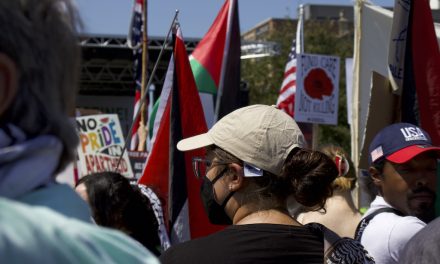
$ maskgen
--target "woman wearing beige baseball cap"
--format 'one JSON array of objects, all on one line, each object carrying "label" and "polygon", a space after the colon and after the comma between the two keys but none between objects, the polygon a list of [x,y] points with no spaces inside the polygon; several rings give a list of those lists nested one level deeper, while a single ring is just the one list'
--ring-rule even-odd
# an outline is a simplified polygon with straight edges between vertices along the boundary
[{"label": "woman wearing beige baseball cap", "polygon": [[374,263],[365,252],[360,244],[350,239],[340,239],[336,234],[319,224],[302,225],[289,215],[287,208],[287,198],[292,195],[299,203],[310,207],[315,206],[322,207],[327,199],[332,193],[331,184],[338,174],[337,168],[332,160],[322,153],[305,149],[305,143],[302,133],[292,118],[274,106],[254,105],[239,109],[229,114],[216,123],[207,133],[181,140],[176,147],[183,152],[205,147],[207,151],[207,157],[193,157],[193,166],[195,175],[202,178],[201,198],[210,221],[215,224],[233,224],[223,230],[206,237],[186,242],[172,247],[161,256],[162,263],[323,263],[324,258],[328,263],[340,263],[344,260],[348,263]]}]

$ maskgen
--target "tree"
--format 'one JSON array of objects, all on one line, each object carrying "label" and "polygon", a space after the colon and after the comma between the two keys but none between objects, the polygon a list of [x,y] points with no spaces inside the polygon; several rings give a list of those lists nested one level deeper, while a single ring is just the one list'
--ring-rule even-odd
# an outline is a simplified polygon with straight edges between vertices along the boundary
[{"label": "tree", "polygon": [[[319,21],[306,21],[304,28],[304,52],[308,53],[338,56],[341,58],[339,93],[338,125],[334,126],[328,125],[320,125],[319,134],[319,145],[324,144],[336,144],[341,146],[349,152],[350,150],[350,130],[347,121],[345,78],[345,58],[351,58],[353,55],[353,41],[354,33],[352,23],[333,20],[321,20]],[[250,91],[250,104],[260,103],[265,104],[275,104],[283,77],[284,69],[288,54],[291,48],[292,41],[296,33],[296,21],[285,19],[289,22],[281,23],[271,32],[263,38],[266,41],[276,41],[280,46],[280,56],[268,57],[259,59],[245,60],[242,63],[242,77],[248,84]],[[340,23],[349,23],[343,25]],[[346,28],[350,30],[341,30]]]}]

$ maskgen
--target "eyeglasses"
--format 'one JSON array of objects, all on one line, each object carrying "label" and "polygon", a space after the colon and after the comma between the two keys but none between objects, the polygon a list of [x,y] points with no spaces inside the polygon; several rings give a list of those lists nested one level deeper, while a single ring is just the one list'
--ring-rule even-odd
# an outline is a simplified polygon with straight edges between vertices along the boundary
[{"label": "eyeglasses", "polygon": [[220,162],[214,162],[210,160],[199,157],[193,157],[192,160],[192,165],[193,171],[196,177],[196,178],[200,179],[207,175],[208,171],[214,167],[216,166],[229,164],[230,163]]}]

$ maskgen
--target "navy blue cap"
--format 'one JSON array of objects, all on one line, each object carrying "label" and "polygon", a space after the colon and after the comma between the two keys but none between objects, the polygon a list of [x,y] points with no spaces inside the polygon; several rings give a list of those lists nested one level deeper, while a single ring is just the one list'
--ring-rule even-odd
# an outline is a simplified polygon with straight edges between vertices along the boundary
[{"label": "navy blue cap", "polygon": [[391,161],[391,162],[400,164],[408,161],[421,153],[434,150],[440,152],[440,148],[432,146],[431,138],[426,131],[415,125],[407,123],[397,123],[386,127],[379,132],[374,138],[369,147],[369,164],[371,165],[384,159]]}]

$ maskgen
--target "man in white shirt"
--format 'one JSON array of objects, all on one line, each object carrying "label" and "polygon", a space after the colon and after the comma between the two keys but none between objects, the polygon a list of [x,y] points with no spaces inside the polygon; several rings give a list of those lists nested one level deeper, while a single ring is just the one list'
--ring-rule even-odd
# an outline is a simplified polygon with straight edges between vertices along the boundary
[{"label": "man in white shirt", "polygon": [[378,190],[379,194],[373,202],[359,225],[355,235],[374,258],[377,263],[400,263],[399,259],[407,242],[414,235],[435,217],[435,209],[437,158],[440,152],[440,148],[432,146],[430,137],[424,130],[414,125],[406,123],[398,123],[386,127],[377,134],[370,145],[369,152],[370,175]]}]

